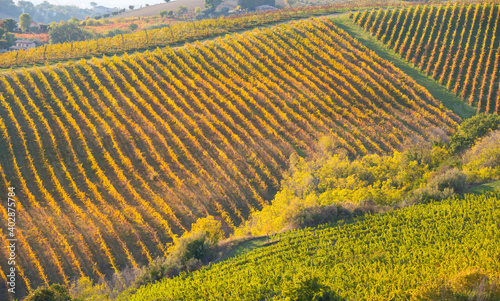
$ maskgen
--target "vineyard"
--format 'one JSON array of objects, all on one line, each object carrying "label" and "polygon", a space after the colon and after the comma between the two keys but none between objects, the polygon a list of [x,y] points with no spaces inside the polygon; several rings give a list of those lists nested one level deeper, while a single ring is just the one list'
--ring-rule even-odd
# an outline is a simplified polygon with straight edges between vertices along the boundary
[{"label": "vineyard", "polygon": [[489,113],[498,113],[500,104],[500,80],[499,76],[500,48],[500,4],[471,4],[454,2],[454,4],[440,5],[425,5],[411,6],[404,8],[384,10],[382,9],[359,12],[352,15],[354,21],[401,56],[413,64],[471,105],[476,107],[478,111]]},{"label": "vineyard", "polygon": [[[209,19],[187,22],[177,22],[173,24],[167,24],[162,28],[140,31],[128,34],[123,34],[108,38],[76,42],[72,42],[41,46],[31,49],[14,52],[0,53],[0,68],[9,68],[17,66],[31,66],[35,64],[42,64],[48,62],[57,62],[63,60],[97,57],[105,55],[111,55],[139,50],[154,49],[158,47],[202,39],[276,22],[336,12],[346,8],[346,4],[331,5],[273,11],[232,17]],[[374,3],[364,4],[372,7]]]},{"label": "vineyard", "polygon": [[[451,135],[460,119],[445,108],[423,88],[402,72],[372,53],[323,17],[239,34],[203,43],[198,42],[175,50],[169,49],[111,58],[95,59],[11,72],[0,77],[0,149],[0,190],[5,192],[10,185],[16,187],[19,198],[18,254],[19,290],[30,291],[38,285],[56,282],[67,285],[72,278],[86,275],[97,278],[128,266],[136,267],[166,254],[168,243],[187,230],[197,218],[212,214],[234,229],[252,212],[265,206],[276,191],[290,155],[304,156],[312,152],[319,137],[328,135],[352,157],[373,153],[385,154],[400,148],[408,135],[427,136],[431,128],[438,127]],[[5,287],[7,248],[1,248],[0,277]],[[7,209],[2,206],[2,239],[6,239]]]},{"label": "vineyard", "polygon": [[[498,258],[500,246],[492,242],[497,241],[500,213],[500,194],[476,196],[469,195],[462,199],[451,199],[426,205],[413,206],[386,214],[376,214],[348,223],[339,223],[329,227],[311,228],[287,232],[270,237],[271,246],[261,248],[190,274],[183,275],[141,288],[129,300],[153,300],[159,298],[169,300],[283,300],[290,287],[313,275],[325,286],[344,300],[408,300],[442,278],[448,279],[463,272],[477,269],[498,277]],[[439,298],[435,293],[434,297],[411,300],[467,300],[467,298]]]}]

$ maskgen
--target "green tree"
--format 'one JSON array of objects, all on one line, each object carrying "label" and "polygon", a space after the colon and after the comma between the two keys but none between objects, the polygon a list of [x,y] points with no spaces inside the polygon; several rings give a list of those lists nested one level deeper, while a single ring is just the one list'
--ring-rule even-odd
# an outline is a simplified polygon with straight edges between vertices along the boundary
[{"label": "green tree", "polygon": [[1,27],[7,31],[7,32],[11,32],[16,28],[17,24],[17,23],[14,19],[8,18],[1,21],[1,23],[0,27]]},{"label": "green tree", "polygon": [[169,10],[167,13],[167,16],[172,17],[174,14],[173,10]]},{"label": "green tree", "polygon": [[135,6],[133,5],[129,5],[129,9],[132,10],[133,10]]},{"label": "green tree", "polygon": [[159,15],[162,17],[166,17],[167,15],[167,11],[163,10],[161,11],[159,11]]},{"label": "green tree", "polygon": [[168,3],[172,0],[163,0],[167,3]]},{"label": "green tree", "polygon": [[186,14],[188,10],[187,6],[179,6],[177,12],[176,12],[179,16],[182,15]]},{"label": "green tree", "polygon": [[55,22],[51,22],[49,29],[49,40],[51,44],[85,40],[92,37],[92,35],[90,32],[82,30],[76,22],[71,22],[61,21],[59,24]]},{"label": "green tree", "polygon": [[29,14],[25,13],[24,13],[19,16],[20,23],[19,21],[19,23],[21,28],[24,32],[28,31],[29,28],[32,22],[31,16]]},{"label": "green tree", "polygon": [[215,11],[218,5],[220,5],[222,2],[222,0],[205,0],[205,8],[211,10],[211,11]]},{"label": "green tree", "polygon": [[132,23],[128,26],[131,31],[135,31],[139,26],[137,24],[133,23]]},{"label": "green tree", "polygon": [[482,113],[475,116],[464,121],[460,126],[455,134],[451,137],[449,146],[451,153],[457,153],[473,145],[477,140],[495,130],[500,127],[500,116],[491,114],[484,114]]}]

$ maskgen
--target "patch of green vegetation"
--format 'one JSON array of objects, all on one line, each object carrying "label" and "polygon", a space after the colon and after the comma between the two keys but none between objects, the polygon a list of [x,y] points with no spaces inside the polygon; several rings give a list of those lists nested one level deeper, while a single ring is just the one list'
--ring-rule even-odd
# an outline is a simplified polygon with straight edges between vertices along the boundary
[{"label": "patch of green vegetation", "polygon": [[495,239],[499,211],[500,195],[490,194],[481,196],[468,195],[463,198],[453,198],[438,202],[413,206],[383,214],[370,215],[350,223],[343,224],[339,223],[313,229],[309,228],[286,232],[273,236],[279,242],[269,247],[264,247],[187,275],[182,275],[140,288],[132,295],[123,294],[119,297],[124,300],[153,300],[160,297],[167,300],[385,300],[498,300],[497,256],[500,249],[498,244],[487,243]]},{"label": "patch of green vegetation", "polygon": [[466,190],[467,193],[477,194],[481,194],[489,192],[493,192],[497,190],[500,190],[500,181],[494,181],[492,182],[486,183],[478,185],[473,186]]},{"label": "patch of green vegetation", "polygon": [[331,21],[350,35],[358,40],[362,44],[369,49],[373,51],[382,58],[394,64],[394,66],[400,69],[415,80],[419,84],[426,88],[434,98],[442,102],[444,106],[445,106],[463,119],[470,118],[476,114],[476,110],[464,102],[433,79],[414,67],[413,65],[402,58],[391,49],[387,48],[384,44],[371,35],[362,28],[358,26],[349,19],[348,16],[341,16],[339,17],[331,18]]},{"label": "patch of green vegetation", "polygon": [[268,236],[261,236],[259,237],[254,237],[250,239],[244,241],[238,244],[233,248],[226,254],[219,259],[218,261],[223,261],[233,257],[239,256],[243,254],[247,253],[255,249],[271,244],[272,242],[270,241]]}]

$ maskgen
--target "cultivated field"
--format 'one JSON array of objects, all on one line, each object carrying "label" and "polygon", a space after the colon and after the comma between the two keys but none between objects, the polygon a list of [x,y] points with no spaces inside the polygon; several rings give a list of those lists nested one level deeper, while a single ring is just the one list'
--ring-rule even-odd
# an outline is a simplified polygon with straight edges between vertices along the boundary
[{"label": "cultivated field", "polygon": [[[326,135],[331,136],[337,148],[344,149],[352,157],[373,153],[384,154],[400,149],[405,138],[411,135],[426,137],[436,126],[451,135],[461,120],[409,77],[372,53],[326,19],[322,18],[302,21],[225,37],[203,43],[195,43],[175,50],[169,49],[119,57],[88,60],[11,72],[0,76],[0,149],[5,150],[0,155],[0,189],[7,192],[7,186],[15,186],[19,197],[18,209],[19,219],[19,291],[34,289],[39,285],[57,282],[68,285],[72,277],[108,275],[127,266],[135,267],[165,254],[169,243],[188,229],[197,218],[213,214],[231,229],[240,224],[251,212],[267,205],[277,189],[290,155],[306,156],[315,150],[317,138]],[[8,255],[5,247],[0,252],[0,274],[5,288]],[[3,230],[8,219],[5,207],[1,207]]]},{"label": "cultivated field", "polygon": [[378,214],[355,220],[349,223],[340,223],[317,229],[310,228],[287,232],[270,237],[271,246],[261,248],[193,273],[186,277],[176,277],[139,289],[130,300],[152,300],[158,298],[192,300],[281,300],[296,297],[298,293],[321,295],[328,292],[338,300],[467,300],[468,296],[483,296],[487,300],[498,300],[499,294],[487,296],[495,282],[487,278],[498,275],[498,256],[500,246],[492,242],[498,239],[498,219],[500,215],[500,200],[498,194],[476,196],[467,196],[463,199],[452,199],[433,204],[414,206],[386,214]]},{"label": "cultivated field", "polygon": [[500,104],[500,25],[500,4],[470,4],[457,2],[453,4],[441,5],[426,5],[414,6],[401,9],[381,10],[369,10],[353,14],[353,20],[413,64],[471,105],[476,107],[477,111],[489,113],[498,113]]}]

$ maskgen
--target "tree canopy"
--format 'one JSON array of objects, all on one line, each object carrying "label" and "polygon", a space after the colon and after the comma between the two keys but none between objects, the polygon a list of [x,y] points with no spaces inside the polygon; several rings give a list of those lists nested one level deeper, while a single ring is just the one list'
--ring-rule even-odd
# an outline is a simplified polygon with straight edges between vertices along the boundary
[{"label": "tree canopy", "polygon": [[19,24],[21,28],[24,32],[28,31],[30,26],[32,22],[32,20],[31,16],[27,13],[24,13],[19,16],[19,20],[20,20]]},{"label": "tree canopy", "polygon": [[51,44],[58,43],[70,42],[75,41],[81,41],[92,37],[92,34],[90,32],[82,30],[78,25],[77,22],[71,22],[61,21],[59,24],[55,22],[51,22],[49,29],[49,40]]}]

